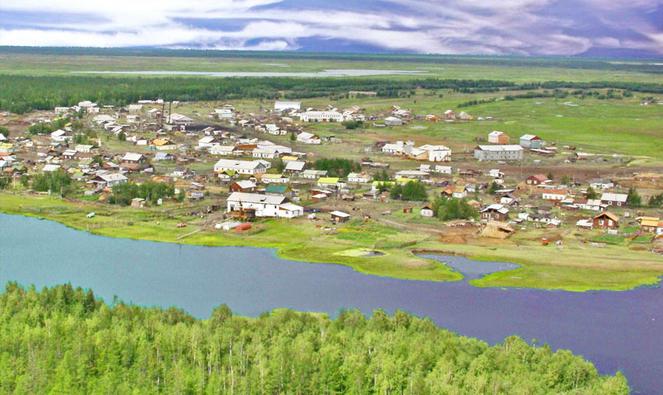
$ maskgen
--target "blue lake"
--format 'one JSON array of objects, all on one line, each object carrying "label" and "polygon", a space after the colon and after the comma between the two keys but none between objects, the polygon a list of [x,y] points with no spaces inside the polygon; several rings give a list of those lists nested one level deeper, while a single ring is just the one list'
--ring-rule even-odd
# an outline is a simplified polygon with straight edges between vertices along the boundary
[{"label": "blue lake", "polygon": [[[200,247],[101,237],[70,229],[54,222],[0,214],[0,283],[16,281],[24,285],[49,286],[69,282],[74,285],[92,289],[108,302],[115,296],[125,301],[148,306],[177,306],[200,318],[206,318],[215,306],[226,303],[238,314],[252,316],[280,307],[334,314],[345,308],[357,308],[367,313],[379,307],[389,312],[401,309],[419,316],[428,316],[441,326],[495,344],[511,334],[548,344],[555,348],[566,348],[593,361],[602,373],[624,372],[636,393],[663,394],[663,288],[646,288],[625,292],[598,292],[576,293],[519,289],[484,289],[472,287],[465,282],[445,283],[400,280],[363,275],[344,266],[293,262],[280,259],[270,249]],[[473,278],[490,269],[490,264],[473,262],[459,257],[439,257]],[[514,266],[495,262],[495,268],[504,270]]]}]

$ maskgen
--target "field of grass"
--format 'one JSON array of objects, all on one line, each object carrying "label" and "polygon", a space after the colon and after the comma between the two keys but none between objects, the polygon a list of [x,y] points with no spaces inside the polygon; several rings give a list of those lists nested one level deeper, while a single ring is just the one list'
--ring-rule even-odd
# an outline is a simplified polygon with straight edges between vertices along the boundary
[{"label": "field of grass", "polygon": [[391,60],[387,57],[374,60],[341,58],[309,59],[298,57],[261,57],[257,58],[237,57],[133,56],[106,56],[78,54],[79,55],[31,54],[17,53],[0,51],[0,74],[27,75],[70,75],[75,72],[90,71],[183,71],[206,72],[210,71],[275,72],[316,72],[331,69],[370,69],[418,71],[417,75],[405,75],[382,77],[392,79],[431,77],[447,79],[488,79],[518,82],[551,81],[569,81],[578,82],[601,81],[636,82],[663,83],[663,74],[646,73],[641,71],[598,69],[582,69],[558,67],[524,66],[515,61],[512,66],[498,57],[493,65],[489,57],[480,64],[463,63],[462,57],[458,62],[446,63],[433,59],[415,61]]},{"label": "field of grass", "polygon": [[[403,279],[437,281],[459,281],[462,275],[439,263],[418,257],[412,252],[417,250],[438,251],[444,254],[458,254],[481,260],[512,262],[522,265],[519,269],[497,273],[472,281],[472,285],[483,287],[514,287],[556,289],[571,291],[604,290],[626,290],[640,286],[657,284],[663,272],[663,258],[645,251],[614,245],[598,248],[591,247],[576,240],[567,241],[563,247],[544,246],[524,240],[508,241],[504,243],[482,243],[456,244],[442,243],[426,232],[406,232],[373,222],[355,220],[332,231],[324,229],[326,225],[301,219],[295,221],[271,220],[258,222],[251,231],[243,233],[211,231],[196,219],[180,213],[175,205],[159,208],[137,209],[113,207],[87,202],[72,202],[45,196],[4,193],[0,194],[0,212],[25,215],[57,221],[73,228],[104,236],[210,246],[246,246],[276,248],[281,258],[314,263],[331,263],[349,266],[362,273]],[[385,254],[381,256],[363,256],[358,250],[368,251],[377,250]],[[86,218],[86,214],[93,211],[97,214],[93,219]],[[178,229],[177,224],[183,222],[189,225]]]},{"label": "field of grass", "polygon": [[[304,99],[303,106],[322,108],[330,104],[344,109],[356,104],[365,109],[368,114],[388,114],[393,104],[411,110],[416,114],[442,114],[446,109],[463,110],[476,117],[493,117],[491,120],[455,123],[416,121],[402,127],[384,128],[374,128],[369,123],[366,129],[347,130],[340,124],[329,123],[306,125],[321,136],[334,135],[343,139],[346,147],[356,157],[365,156],[364,147],[380,140],[414,140],[418,143],[432,143],[449,145],[455,152],[470,150],[475,146],[477,137],[485,138],[491,130],[500,130],[506,132],[516,144],[522,134],[530,133],[538,135],[551,144],[576,146],[577,150],[607,155],[618,154],[644,159],[637,163],[663,162],[663,105],[641,106],[642,93],[631,98],[602,100],[592,98],[578,99],[569,97],[562,99],[549,98],[505,100],[458,109],[458,104],[471,99],[491,98],[497,94],[468,94],[445,92],[442,97],[421,91],[411,98],[367,98],[332,100],[326,98]],[[245,100],[235,103],[237,108],[246,112],[255,112],[273,103]],[[339,148],[331,143],[317,147],[303,146],[298,148],[328,156]],[[210,111],[216,103],[199,104]],[[284,136],[283,143],[289,140]]]}]

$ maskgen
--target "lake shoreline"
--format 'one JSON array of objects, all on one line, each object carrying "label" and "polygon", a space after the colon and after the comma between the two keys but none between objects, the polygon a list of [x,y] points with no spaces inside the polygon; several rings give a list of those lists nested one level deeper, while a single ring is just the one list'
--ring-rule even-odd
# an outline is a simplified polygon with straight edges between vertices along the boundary
[{"label": "lake shoreline", "polygon": [[[38,195],[12,195],[0,192],[0,212],[54,221],[73,229],[108,237],[210,247],[246,247],[273,248],[279,258],[308,263],[344,265],[364,274],[408,280],[419,280],[439,282],[455,282],[463,280],[464,276],[449,267],[418,256],[425,252],[464,257],[479,261],[510,262],[520,266],[516,269],[489,274],[469,281],[472,286],[483,288],[512,288],[558,290],[573,292],[602,291],[626,291],[641,287],[656,286],[660,284],[661,271],[637,269],[629,272],[617,271],[612,275],[596,269],[582,269],[571,267],[538,264],[522,259],[508,259],[485,248],[468,245],[447,245],[435,242],[419,242],[413,247],[397,247],[386,250],[385,256],[349,256],[337,254],[346,250],[338,247],[318,248],[310,242],[296,237],[286,237],[296,230],[286,222],[273,221],[263,224],[264,229],[258,233],[240,237],[232,233],[210,232],[204,231],[192,236],[180,239],[178,235],[191,232],[191,228],[185,231],[174,229],[178,221],[141,223],[118,226],[99,225],[94,221],[105,216],[113,219],[117,213],[144,214],[139,212],[88,202],[69,201]],[[539,280],[539,271],[566,270],[565,281],[557,284]],[[600,275],[610,277],[611,283],[605,284],[586,280],[582,284],[577,281],[587,275]],[[286,234],[281,234],[271,238],[262,236],[276,227]],[[616,283],[614,279],[616,273],[634,276],[634,280],[619,278]],[[86,219],[86,213],[97,211],[97,219]],[[45,199],[48,204],[40,207],[37,203]],[[579,271],[577,278],[573,271]]]}]

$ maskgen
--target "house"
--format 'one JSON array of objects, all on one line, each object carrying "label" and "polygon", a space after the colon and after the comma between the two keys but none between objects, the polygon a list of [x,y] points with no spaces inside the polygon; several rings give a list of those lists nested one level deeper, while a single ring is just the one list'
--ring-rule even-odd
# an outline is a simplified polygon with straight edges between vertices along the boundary
[{"label": "house", "polygon": [[606,211],[599,214],[593,217],[593,228],[608,229],[617,229],[619,226],[619,218],[614,214]]},{"label": "house", "polygon": [[136,197],[131,200],[131,207],[134,208],[144,208],[146,203],[146,200],[143,198]]},{"label": "house", "polygon": [[274,194],[279,195],[284,195],[288,192],[289,188],[290,187],[286,184],[277,184],[271,183],[266,186],[265,191],[264,193],[270,195]]},{"label": "house", "polygon": [[321,144],[321,140],[319,136],[313,134],[308,132],[302,132],[297,135],[297,141],[306,144]]},{"label": "house", "polygon": [[532,149],[541,149],[543,146],[543,140],[539,137],[535,135],[530,134],[526,134],[520,137],[520,144],[523,148]]},{"label": "house", "polygon": [[171,161],[175,160],[175,156],[173,154],[166,152],[157,152],[155,155],[154,160],[157,161]]},{"label": "house", "polygon": [[318,179],[322,177],[326,177],[328,173],[328,171],[327,170],[323,170],[307,169],[300,173],[298,177],[305,179]]},{"label": "house", "polygon": [[627,194],[619,193],[604,192],[600,199],[602,203],[611,206],[616,206],[620,207],[622,206],[626,206],[626,203],[628,196]]},{"label": "house", "polygon": [[535,186],[545,184],[549,182],[551,182],[550,181],[546,175],[540,174],[535,174],[528,177],[527,176],[526,183],[527,185],[531,185]]},{"label": "house", "polygon": [[67,149],[62,153],[62,157],[65,159],[74,159],[78,153],[76,150],[71,149]]},{"label": "house", "polygon": [[288,161],[285,166],[284,171],[284,172],[289,173],[299,173],[303,171],[306,165],[306,162],[300,161]]},{"label": "house", "polygon": [[295,101],[275,101],[274,108],[275,112],[280,112],[293,110],[298,111],[301,109],[301,102]]},{"label": "house", "polygon": [[480,161],[502,161],[523,160],[523,148],[519,145],[478,145],[474,151],[474,158]]},{"label": "house", "polygon": [[56,164],[47,164],[42,168],[42,172],[53,172],[57,171],[61,169],[61,166]]},{"label": "house", "polygon": [[174,113],[169,116],[169,124],[180,126],[187,126],[193,123],[193,119],[191,119],[191,118],[181,114]]},{"label": "house", "polygon": [[273,135],[286,135],[288,131],[284,129],[280,129],[276,124],[265,124],[264,128],[267,133]]},{"label": "house", "polygon": [[581,219],[576,222],[576,227],[580,229],[584,229],[589,230],[593,229],[593,220],[591,219]]},{"label": "house", "polygon": [[283,154],[288,154],[292,152],[292,149],[288,147],[274,144],[269,145],[265,145],[259,144],[252,152],[252,156],[255,158],[271,159],[275,159],[279,157]]},{"label": "house", "polygon": [[248,211],[253,213],[257,217],[266,217],[293,218],[303,215],[303,207],[288,203],[286,197],[281,195],[265,195],[252,193],[234,192],[227,198],[227,212],[244,212]]},{"label": "house", "polygon": [[50,137],[52,141],[57,142],[66,142],[72,138],[71,136],[68,136],[64,130],[58,129],[50,134]]},{"label": "house", "polygon": [[399,118],[391,116],[384,119],[384,122],[386,126],[402,126],[403,124],[403,120]]},{"label": "house", "polygon": [[424,157],[421,159],[431,162],[445,162],[451,160],[451,149],[445,146],[441,145],[433,145],[427,144],[422,146],[418,147],[418,149],[424,151]]},{"label": "house", "polygon": [[575,202],[575,204],[578,209],[594,211],[602,211],[606,209],[607,205],[603,204],[600,199],[587,199],[583,201],[582,200],[578,201]]},{"label": "house", "polygon": [[615,187],[615,185],[611,180],[603,179],[593,179],[589,181],[589,186],[593,189],[597,190],[601,190],[610,189]]},{"label": "house", "polygon": [[104,188],[108,187],[111,188],[117,185],[123,184],[129,181],[127,177],[120,173],[101,173],[96,176],[89,181],[89,183],[94,184],[99,188]]},{"label": "house", "polygon": [[222,108],[218,109],[214,109],[216,117],[220,120],[230,120],[234,118],[235,114],[232,108]]},{"label": "house", "polygon": [[488,134],[488,142],[491,144],[505,145],[509,144],[509,137],[504,132],[498,131],[493,131]]},{"label": "house", "polygon": [[209,149],[209,153],[213,155],[227,156],[231,156],[234,155],[235,147],[236,146],[230,145],[212,145]]},{"label": "house", "polygon": [[147,158],[143,155],[139,153],[126,153],[121,160],[121,167],[125,168],[132,171],[137,171],[143,169],[147,164]]},{"label": "house", "polygon": [[81,153],[90,153],[94,147],[93,145],[77,144],[74,148],[75,151]]},{"label": "house", "polygon": [[281,174],[263,174],[260,179],[263,183],[268,184],[273,183],[282,184],[286,184],[290,181],[288,177],[285,177]]},{"label": "house", "polygon": [[481,219],[489,221],[498,221],[503,222],[508,220],[509,213],[509,209],[505,207],[501,204],[492,204],[480,210]]},{"label": "house", "polygon": [[155,149],[161,151],[167,151],[174,150],[177,148],[176,144],[169,139],[167,138],[157,138],[151,141],[151,146]]},{"label": "house", "polygon": [[414,142],[410,141],[405,142],[401,141],[397,141],[396,143],[388,143],[382,146],[381,150],[383,153],[395,155],[401,155],[412,149],[414,146]]},{"label": "house", "polygon": [[335,189],[338,187],[339,183],[339,178],[337,177],[322,177],[317,180],[317,185],[322,188],[330,188]]},{"label": "house", "polygon": [[335,110],[331,110],[329,111],[307,111],[300,114],[300,120],[303,122],[343,122],[344,118],[343,114]]},{"label": "house", "polygon": [[344,212],[340,211],[331,211],[330,214],[332,222],[337,223],[343,223],[348,221],[351,217],[350,215]]},{"label": "house", "polygon": [[637,219],[640,224],[640,227],[642,231],[652,233],[656,233],[660,223],[661,223],[660,219],[657,217],[641,217]]},{"label": "house", "polygon": [[247,180],[238,180],[240,181],[233,182],[230,186],[230,191],[233,192],[241,192],[250,193],[255,191],[256,189],[256,185],[254,182]]},{"label": "house", "polygon": [[432,208],[430,206],[426,205],[420,209],[420,215],[424,217],[432,217],[434,216],[434,212]]},{"label": "house", "polygon": [[568,190],[564,189],[544,189],[542,192],[542,199],[545,200],[551,201],[558,202],[562,201],[567,198],[568,194]]},{"label": "house", "polygon": [[235,173],[246,175],[255,175],[264,174],[268,168],[263,161],[253,160],[255,161],[244,161],[236,160],[220,159],[214,166],[214,171],[217,173],[222,173],[228,171],[237,172]]},{"label": "house", "polygon": [[208,149],[215,145],[219,145],[218,144],[216,137],[212,136],[204,136],[198,140],[198,148],[203,149]]},{"label": "house", "polygon": [[371,176],[366,173],[349,173],[347,177],[348,184],[349,183],[367,183],[371,181]]}]

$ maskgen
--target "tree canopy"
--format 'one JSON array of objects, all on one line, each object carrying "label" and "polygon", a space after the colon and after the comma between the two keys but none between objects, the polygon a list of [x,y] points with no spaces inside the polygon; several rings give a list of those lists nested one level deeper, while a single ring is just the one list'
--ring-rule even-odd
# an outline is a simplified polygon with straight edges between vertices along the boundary
[{"label": "tree canopy", "polygon": [[400,311],[390,316],[379,310],[369,319],[357,311],[343,311],[334,321],[325,315],[278,310],[253,318],[237,317],[225,306],[216,308],[209,319],[198,320],[177,309],[144,308],[117,302],[109,305],[97,299],[92,292],[66,285],[41,290],[25,289],[10,282],[0,300],[0,393],[198,393],[385,394],[508,394],[512,393],[625,394],[629,391],[626,379],[619,373],[614,376],[601,376],[591,363],[564,350],[554,352],[547,346],[535,347],[516,337],[511,337],[494,346],[438,328],[430,320],[417,318]]}]

